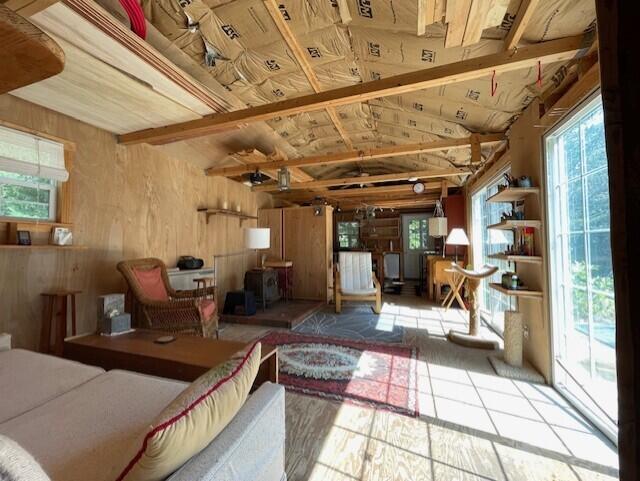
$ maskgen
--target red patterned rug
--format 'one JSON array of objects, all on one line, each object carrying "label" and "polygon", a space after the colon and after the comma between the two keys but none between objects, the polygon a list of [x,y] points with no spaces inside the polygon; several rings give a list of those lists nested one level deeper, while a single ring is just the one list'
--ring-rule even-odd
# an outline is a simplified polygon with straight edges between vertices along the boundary
[{"label": "red patterned rug", "polygon": [[415,348],[391,344],[367,342],[321,336],[305,335],[283,332],[273,332],[260,339],[265,343],[278,346],[279,366],[279,381],[289,390],[319,397],[361,404],[414,416],[418,416],[417,395],[417,353]]}]

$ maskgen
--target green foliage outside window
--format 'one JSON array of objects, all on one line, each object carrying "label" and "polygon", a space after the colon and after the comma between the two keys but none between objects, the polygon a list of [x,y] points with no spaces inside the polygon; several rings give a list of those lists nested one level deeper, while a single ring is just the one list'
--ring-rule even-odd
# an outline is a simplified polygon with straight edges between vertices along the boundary
[{"label": "green foliage outside window", "polygon": [[55,194],[55,182],[51,180],[38,177],[6,172],[0,172],[0,216],[5,217],[11,217],[29,219],[49,219],[50,215],[52,198]]},{"label": "green foliage outside window", "polygon": [[428,236],[428,223],[427,219],[412,219],[409,223],[409,250],[422,250],[427,248]]},{"label": "green foliage outside window", "polygon": [[337,225],[339,245],[340,248],[357,248],[359,245],[359,222],[338,222]]}]

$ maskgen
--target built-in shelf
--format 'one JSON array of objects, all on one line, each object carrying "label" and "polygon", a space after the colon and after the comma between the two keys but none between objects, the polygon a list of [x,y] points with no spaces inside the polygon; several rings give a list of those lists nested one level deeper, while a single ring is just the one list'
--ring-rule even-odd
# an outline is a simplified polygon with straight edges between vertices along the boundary
[{"label": "built-in shelf", "polygon": [[76,250],[86,250],[89,248],[87,246],[77,245],[64,246],[43,244],[29,245],[5,244],[0,244],[0,250],[4,249],[21,250],[69,250],[67,251]]},{"label": "built-in shelf", "polygon": [[206,213],[206,221],[208,225],[210,216],[221,216],[234,217],[239,219],[241,226],[244,220],[256,220],[259,218],[257,216],[253,216],[239,212],[225,209],[201,208],[203,209],[198,209],[198,212]]},{"label": "built-in shelf", "polygon": [[519,297],[524,297],[540,299],[543,297],[542,291],[527,290],[521,289],[508,289],[504,288],[501,284],[497,283],[490,283],[491,288],[495,289],[503,294],[508,296]]},{"label": "built-in shelf", "polygon": [[542,257],[540,256],[515,255],[501,253],[488,255],[488,258],[494,259],[503,260],[516,263],[527,263],[542,264]]},{"label": "built-in shelf", "polygon": [[538,195],[541,190],[537,187],[513,187],[511,188],[507,188],[502,190],[488,198],[486,202],[498,203],[513,202],[522,200],[526,197],[530,195]]},{"label": "built-in shelf", "polygon": [[513,220],[504,220],[497,224],[489,225],[488,228],[493,229],[510,230],[518,228],[531,227],[538,229],[541,227],[541,220]]}]

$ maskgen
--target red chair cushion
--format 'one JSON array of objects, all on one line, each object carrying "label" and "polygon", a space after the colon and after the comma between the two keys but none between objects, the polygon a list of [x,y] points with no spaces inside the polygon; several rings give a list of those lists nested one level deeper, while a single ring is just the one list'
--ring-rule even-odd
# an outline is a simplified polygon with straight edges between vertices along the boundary
[{"label": "red chair cushion", "polygon": [[199,305],[201,314],[203,319],[208,321],[212,317],[215,312],[216,308],[215,301],[208,299],[203,299]]},{"label": "red chair cushion", "polygon": [[146,296],[151,299],[157,301],[168,301],[169,297],[162,278],[161,267],[157,267],[148,270],[134,269],[132,270],[138,282],[140,287]]}]

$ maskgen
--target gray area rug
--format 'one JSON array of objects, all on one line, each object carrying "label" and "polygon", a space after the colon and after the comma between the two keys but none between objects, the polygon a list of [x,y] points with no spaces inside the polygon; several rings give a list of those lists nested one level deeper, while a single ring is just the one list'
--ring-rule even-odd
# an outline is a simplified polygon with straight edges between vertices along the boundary
[{"label": "gray area rug", "polygon": [[396,343],[402,343],[404,339],[404,328],[392,325],[373,312],[370,304],[343,306],[341,314],[336,314],[334,306],[330,304],[313,314],[292,330],[295,332],[307,334],[321,335],[344,338],[355,340],[363,340]]}]

